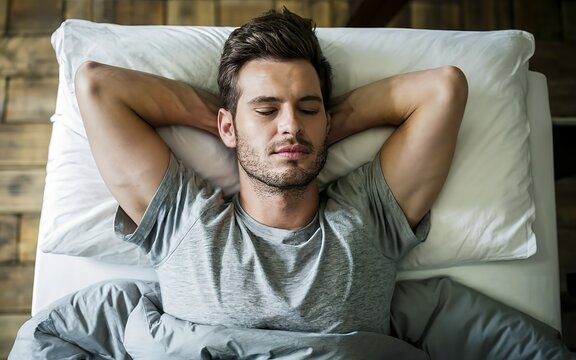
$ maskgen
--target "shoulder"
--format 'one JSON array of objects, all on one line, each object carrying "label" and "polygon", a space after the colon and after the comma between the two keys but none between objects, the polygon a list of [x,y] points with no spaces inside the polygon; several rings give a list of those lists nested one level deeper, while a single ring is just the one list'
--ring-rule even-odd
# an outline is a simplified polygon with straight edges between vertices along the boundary
[{"label": "shoulder", "polygon": [[325,188],[326,197],[339,201],[349,197],[360,196],[369,196],[375,191],[377,191],[381,188],[388,189],[382,172],[378,153],[372,160],[367,162],[331,183]]}]

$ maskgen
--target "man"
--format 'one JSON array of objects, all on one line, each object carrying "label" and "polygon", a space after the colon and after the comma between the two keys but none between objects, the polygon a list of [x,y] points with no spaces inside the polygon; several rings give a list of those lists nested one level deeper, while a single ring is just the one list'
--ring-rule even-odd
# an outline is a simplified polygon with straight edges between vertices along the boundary
[{"label": "man", "polygon": [[[119,236],[138,245],[148,252],[159,276],[164,311],[179,318],[200,324],[315,332],[344,333],[359,330],[389,334],[389,308],[395,280],[395,262],[425,238],[429,227],[429,211],[447,176],[467,98],[467,82],[459,69],[448,67],[400,75],[370,84],[331,100],[331,69],[320,48],[311,22],[285,10],[281,13],[272,11],[235,30],[225,44],[218,77],[223,107],[210,95],[197,91],[182,83],[138,72],[90,62],[81,65],[76,75],[76,92],[91,148],[102,177],[120,205],[114,225]],[[240,191],[233,199],[224,199],[221,193],[184,167],[175,158],[153,128],[176,124],[192,126],[220,136],[225,145],[236,149],[239,167]],[[316,178],[325,163],[327,145],[360,131],[382,125],[398,126],[374,160],[332,184],[320,194]]]}]

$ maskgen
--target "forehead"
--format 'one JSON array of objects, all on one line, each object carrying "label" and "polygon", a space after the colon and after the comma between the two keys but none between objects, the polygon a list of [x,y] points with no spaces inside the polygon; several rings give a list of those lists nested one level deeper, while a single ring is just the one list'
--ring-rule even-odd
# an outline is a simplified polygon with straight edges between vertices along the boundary
[{"label": "forehead", "polygon": [[307,60],[293,60],[281,61],[261,59],[257,59],[246,63],[239,72],[238,81],[238,89],[240,93],[240,99],[247,101],[255,97],[262,96],[272,96],[288,99],[294,97],[298,98],[311,95],[321,97],[321,90],[319,78],[313,66]]}]

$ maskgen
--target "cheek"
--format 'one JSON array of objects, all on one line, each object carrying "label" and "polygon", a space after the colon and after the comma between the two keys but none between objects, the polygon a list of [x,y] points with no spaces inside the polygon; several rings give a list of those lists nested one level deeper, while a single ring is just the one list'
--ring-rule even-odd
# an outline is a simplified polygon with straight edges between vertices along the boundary
[{"label": "cheek", "polygon": [[250,142],[250,146],[256,147],[257,145],[262,143],[266,144],[273,139],[277,132],[277,128],[274,122],[267,122],[254,120],[245,123],[241,128],[237,130],[243,138]]},{"label": "cheek", "polygon": [[329,130],[329,124],[327,120],[325,119],[318,119],[314,126],[311,130],[312,131],[314,135],[313,134],[314,137],[319,139],[319,141],[324,141],[328,134]]},{"label": "cheek", "polygon": [[268,136],[266,131],[263,126],[258,125],[253,122],[246,122],[239,126],[237,125],[235,132],[235,137],[237,145],[242,142],[243,146],[246,148],[256,149],[265,148],[268,143]]}]

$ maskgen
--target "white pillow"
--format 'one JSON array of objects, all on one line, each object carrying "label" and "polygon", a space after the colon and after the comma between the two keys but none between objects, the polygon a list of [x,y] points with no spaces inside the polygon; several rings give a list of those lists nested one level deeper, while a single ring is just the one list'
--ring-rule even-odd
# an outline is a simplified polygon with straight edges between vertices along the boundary
[{"label": "white pillow", "polygon": [[[496,260],[527,258],[536,252],[536,243],[532,228],[534,208],[531,192],[526,104],[528,60],[535,50],[532,34],[517,30],[486,32],[441,31],[381,28],[377,29],[323,28],[317,32],[324,52],[334,67],[334,96],[386,76],[450,64],[462,68],[469,81],[469,99],[459,137],[455,158],[446,184],[432,210],[432,227],[427,241],[412,251],[399,265],[403,270]],[[46,252],[92,257],[104,261],[132,264],[148,264],[144,256],[133,246],[117,240],[113,235],[112,220],[116,204],[99,176],[90,154],[74,94],[73,78],[78,65],[88,59],[157,74],[182,81],[217,94],[216,75],[222,45],[232,29],[219,27],[135,26],[98,24],[80,20],[67,20],[53,35],[52,40],[60,67],[59,93],[48,165],[45,195],[40,226],[40,247]],[[195,129],[172,127],[158,130],[178,157],[206,178],[221,186],[228,195],[238,190],[235,156],[217,138]],[[391,131],[390,127],[370,130],[341,141],[330,148],[326,166],[319,177],[321,184],[325,184],[372,159]]]}]

